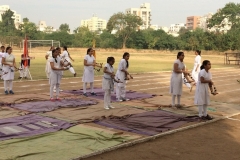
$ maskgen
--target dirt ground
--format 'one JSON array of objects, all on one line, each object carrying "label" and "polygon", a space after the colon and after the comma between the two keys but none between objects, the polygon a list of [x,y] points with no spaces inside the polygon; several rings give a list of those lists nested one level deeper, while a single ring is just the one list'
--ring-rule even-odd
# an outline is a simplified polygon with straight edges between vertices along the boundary
[{"label": "dirt ground", "polygon": [[[204,159],[208,160],[212,159],[221,160],[229,160],[240,159],[240,116],[236,116],[231,119],[226,119],[191,129],[161,137],[151,141],[126,148],[119,149],[114,151],[88,158],[86,160],[135,160],[142,159],[157,160],[161,159],[166,160],[187,160],[200,160]],[[240,79],[240,68],[228,68],[224,69],[214,69],[211,71],[213,75],[213,81],[215,82],[219,95],[210,97],[212,104],[208,113],[212,115],[216,118],[221,118],[224,116],[229,116],[233,114],[240,113],[240,84],[235,80]],[[169,83],[171,72],[161,72],[157,73],[150,73],[133,75],[134,79],[128,82],[127,86],[127,90],[131,90],[158,95],[154,98],[148,99],[144,101],[130,101],[127,103],[138,107],[149,107],[151,109],[161,108],[165,110],[169,110],[168,106],[171,102],[171,98],[169,94]],[[31,94],[49,96],[49,87],[48,80],[28,81],[24,80],[14,82],[14,90],[16,94],[27,98],[27,94]],[[197,109],[193,104],[195,89],[194,87],[191,93],[186,86],[183,86],[183,91],[182,102],[186,106],[181,110],[170,110],[180,114],[197,114]],[[81,89],[82,87],[81,77],[63,79],[60,88],[64,90],[72,90]],[[94,87],[101,87],[102,77],[100,76],[95,78]],[[0,95],[0,100],[3,101],[10,98],[10,95],[5,96],[3,92]]]},{"label": "dirt ground", "polygon": [[199,127],[180,132],[162,137],[148,142],[117,150],[92,157],[85,159],[88,160],[161,160],[213,160],[240,160],[240,116],[238,116],[238,120],[223,120],[213,123]]}]

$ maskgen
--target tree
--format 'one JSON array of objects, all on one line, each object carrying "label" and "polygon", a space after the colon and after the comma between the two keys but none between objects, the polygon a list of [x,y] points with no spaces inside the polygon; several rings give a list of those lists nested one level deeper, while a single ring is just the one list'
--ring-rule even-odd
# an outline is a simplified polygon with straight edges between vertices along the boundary
[{"label": "tree", "polygon": [[238,29],[240,26],[240,2],[239,4],[231,3],[227,3],[224,8],[220,9],[217,13],[212,16],[212,17],[208,22],[208,27],[211,28],[215,26],[219,26],[226,18],[232,25],[233,30],[234,29]]},{"label": "tree", "polygon": [[76,28],[74,32],[77,32],[74,34],[74,38],[73,45],[79,47],[92,47],[93,43],[94,34],[86,27],[82,26],[84,27],[78,27],[77,31]]},{"label": "tree", "polygon": [[10,36],[10,35],[12,36],[16,30],[15,26],[14,19],[12,18],[14,14],[14,11],[13,13],[10,9],[8,10],[0,16],[2,16],[2,22],[0,22],[0,32],[1,32],[0,34],[4,36]]},{"label": "tree", "polygon": [[142,21],[140,17],[132,14],[125,14],[120,12],[111,16],[107,24],[107,29],[110,33],[115,30],[117,31],[115,35],[122,38],[122,47],[123,49],[126,48],[126,43],[129,38],[130,37],[132,33],[136,31],[141,24],[142,26]]},{"label": "tree", "polygon": [[30,22],[28,18],[23,18],[23,24],[20,25],[18,30],[21,32],[20,36],[24,36],[26,35],[31,39],[38,39],[37,35],[36,37],[38,30],[37,32],[37,27],[35,23],[31,22]]},{"label": "tree", "polygon": [[68,32],[69,34],[70,30],[69,25],[65,23],[66,24],[61,24],[59,28],[60,31],[63,32]]},{"label": "tree", "polygon": [[28,23],[29,21],[30,20],[26,17],[24,18],[23,19],[23,23]]}]

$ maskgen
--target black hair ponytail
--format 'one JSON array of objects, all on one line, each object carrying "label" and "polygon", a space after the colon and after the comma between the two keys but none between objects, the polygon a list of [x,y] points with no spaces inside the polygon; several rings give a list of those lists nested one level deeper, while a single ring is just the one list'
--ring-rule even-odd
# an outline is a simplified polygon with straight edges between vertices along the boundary
[{"label": "black hair ponytail", "polygon": [[201,56],[201,51],[200,50],[196,50],[196,52],[199,53],[197,54]]},{"label": "black hair ponytail", "polygon": [[88,54],[92,49],[93,48],[88,48],[87,51],[87,56]]},{"label": "black hair ponytail", "polygon": [[201,67],[200,68],[201,70],[204,69],[205,66],[209,63],[211,62],[208,60],[204,60],[202,63]]},{"label": "black hair ponytail", "polygon": [[179,58],[182,54],[183,54],[185,53],[181,51],[179,53],[178,51],[177,58],[178,60]]},{"label": "black hair ponytail", "polygon": [[107,59],[107,63],[109,63],[115,60],[114,57],[108,57]]},{"label": "black hair ponytail", "polygon": [[[126,51],[123,55],[123,59],[125,59],[125,57],[131,55],[127,52]],[[128,69],[129,66],[129,62],[126,60],[125,60],[127,64],[126,68],[127,67]]]}]

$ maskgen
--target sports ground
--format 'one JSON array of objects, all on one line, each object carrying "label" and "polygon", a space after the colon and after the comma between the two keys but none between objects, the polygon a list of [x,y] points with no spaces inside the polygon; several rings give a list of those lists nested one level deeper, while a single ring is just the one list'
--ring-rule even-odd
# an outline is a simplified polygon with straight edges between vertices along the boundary
[{"label": "sports ground", "polygon": [[[169,92],[170,69],[174,60],[175,55],[157,57],[155,54],[152,56],[132,58],[132,68],[144,68],[144,61],[148,70],[132,70],[134,79],[127,82],[127,96],[131,95],[132,100],[124,102],[113,102],[114,109],[106,110],[103,107],[103,101],[101,98],[101,93],[96,97],[82,97],[81,92],[82,85],[81,78],[81,69],[75,69],[79,71],[78,77],[74,78],[66,73],[66,77],[62,79],[61,88],[63,91],[61,95],[62,102],[53,103],[49,101],[49,85],[47,79],[42,79],[44,75],[36,72],[43,72],[44,66],[44,60],[33,62],[31,66],[31,72],[34,77],[39,77],[32,81],[26,80],[20,81],[16,80],[14,84],[15,95],[5,95],[0,92],[0,159],[30,159],[28,160],[48,159],[52,160],[57,159],[79,159],[83,158],[90,159],[119,160],[126,159],[162,159],[166,160],[175,159],[239,159],[240,155],[239,151],[240,143],[239,129],[240,125],[240,88],[240,84],[236,81],[240,75],[240,70],[238,66],[223,66],[221,60],[216,55],[207,57],[214,59],[215,65],[211,70],[215,84],[219,93],[217,96],[210,95],[211,103],[207,112],[215,118],[211,121],[198,121],[195,116],[198,114],[197,107],[193,105],[195,87],[191,93],[186,86],[183,86],[183,95],[181,101],[184,107],[180,109],[170,108],[171,96]],[[102,78],[100,73],[96,73],[94,85],[96,90],[100,92]],[[193,62],[193,55],[186,59],[187,66],[191,67],[191,59]],[[157,66],[159,59],[164,59],[164,64]],[[42,67],[42,69],[34,67],[34,63]],[[104,56],[99,56],[100,61],[104,61]],[[120,53],[116,55],[120,60]],[[72,55],[78,60],[76,54]],[[136,65],[139,60],[141,65]]]}]

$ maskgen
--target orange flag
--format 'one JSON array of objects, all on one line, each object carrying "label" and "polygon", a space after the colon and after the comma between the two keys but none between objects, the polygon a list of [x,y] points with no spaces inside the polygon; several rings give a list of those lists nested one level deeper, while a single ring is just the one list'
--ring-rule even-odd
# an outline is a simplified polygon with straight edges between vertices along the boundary
[{"label": "orange flag", "polygon": [[28,44],[26,35],[25,34],[24,47],[24,59],[25,57],[24,65],[25,67],[28,66],[28,60],[26,59],[28,56]]}]

